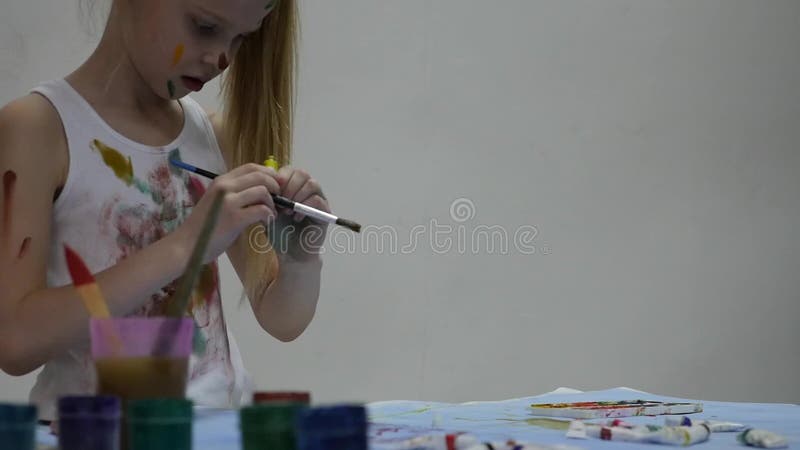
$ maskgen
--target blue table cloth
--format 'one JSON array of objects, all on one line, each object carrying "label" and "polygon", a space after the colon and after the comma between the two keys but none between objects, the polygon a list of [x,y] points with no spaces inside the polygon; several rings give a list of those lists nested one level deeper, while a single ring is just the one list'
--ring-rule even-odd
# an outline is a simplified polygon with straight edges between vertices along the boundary
[{"label": "blue table cloth", "polygon": [[[617,388],[602,391],[582,392],[561,390],[542,395],[495,402],[475,402],[459,404],[412,401],[377,402],[368,405],[371,423],[370,436],[372,448],[378,449],[385,448],[394,440],[427,434],[443,434],[447,432],[467,432],[489,442],[510,439],[544,445],[565,445],[588,449],[605,449],[613,447],[630,450],[659,447],[649,444],[567,439],[564,431],[550,428],[558,422],[530,420],[535,418],[529,410],[529,404],[537,403],[632,400],[643,399],[647,400],[697,402],[704,404],[704,412],[690,415],[692,417],[737,422],[756,428],[766,429],[788,438],[790,448],[800,448],[800,406],[792,404],[769,404],[716,402],[661,396],[625,388]],[[240,449],[238,419],[236,411],[203,409],[199,408],[196,413],[194,431],[194,450]],[[709,441],[693,446],[701,450],[744,447],[736,442],[736,433],[713,433]],[[44,426],[37,430],[37,440],[41,449],[52,448],[57,441]],[[663,425],[665,416],[632,418],[624,419],[629,422]]]}]

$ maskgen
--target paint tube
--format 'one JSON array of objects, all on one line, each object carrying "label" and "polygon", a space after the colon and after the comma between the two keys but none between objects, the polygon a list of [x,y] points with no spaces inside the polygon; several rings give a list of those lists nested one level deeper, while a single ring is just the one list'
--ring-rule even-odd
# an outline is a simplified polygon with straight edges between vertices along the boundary
[{"label": "paint tube", "polygon": [[665,424],[668,426],[691,426],[704,424],[708,426],[712,433],[721,432],[740,432],[745,430],[746,426],[742,424],[730,422],[696,419],[692,420],[691,418],[685,416],[683,417],[669,417],[665,418]]},{"label": "paint tube", "polygon": [[618,426],[606,426],[595,424],[586,424],[580,421],[573,421],[565,437],[576,439],[598,438],[604,440],[648,443],[687,446],[707,441],[711,433],[707,425],[668,427],[626,424],[616,421]]},{"label": "paint tube", "polygon": [[572,447],[556,446],[546,446],[524,443],[520,443],[512,441],[506,442],[487,442],[470,447],[464,450],[551,450],[571,448]]},{"label": "paint tube", "polygon": [[563,446],[545,446],[513,441],[513,440],[498,442],[482,442],[476,437],[472,435],[461,433],[453,433],[444,435],[428,435],[412,438],[404,441],[386,445],[382,444],[377,447],[381,450],[485,450],[489,449],[498,450],[559,450],[570,449],[573,447]]},{"label": "paint tube", "polygon": [[765,430],[753,429],[749,429],[738,435],[738,440],[745,445],[762,448],[783,448],[788,447],[788,442],[784,437]]},{"label": "paint tube", "polygon": [[480,440],[474,436],[462,433],[454,433],[450,434],[425,435],[416,437],[387,446],[381,446],[381,448],[385,448],[393,450],[463,450],[474,446],[480,443]]}]

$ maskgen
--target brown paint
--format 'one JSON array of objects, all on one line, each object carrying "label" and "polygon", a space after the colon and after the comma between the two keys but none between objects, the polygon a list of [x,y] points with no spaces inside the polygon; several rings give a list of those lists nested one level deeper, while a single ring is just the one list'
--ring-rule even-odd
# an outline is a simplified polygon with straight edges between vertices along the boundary
[{"label": "brown paint", "polygon": [[13,203],[13,196],[17,178],[16,173],[8,169],[3,176],[3,195],[4,199],[3,222],[3,232],[6,237],[10,232],[11,214]]},{"label": "brown paint", "polygon": [[18,259],[20,259],[24,258],[27,254],[29,247],[30,247],[31,237],[26,237],[23,241],[21,245],[20,249],[18,253]]}]

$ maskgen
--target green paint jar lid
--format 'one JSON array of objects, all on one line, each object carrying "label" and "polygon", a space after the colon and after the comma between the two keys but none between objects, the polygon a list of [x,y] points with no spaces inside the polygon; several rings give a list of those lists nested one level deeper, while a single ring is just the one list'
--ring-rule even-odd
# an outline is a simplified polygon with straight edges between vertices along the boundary
[{"label": "green paint jar lid", "polygon": [[152,399],[134,400],[130,401],[127,410],[127,421],[132,422],[142,421],[145,422],[176,421],[184,421],[193,419],[193,405],[192,401],[186,399],[170,398],[160,398],[156,399]]},{"label": "green paint jar lid", "polygon": [[307,407],[298,403],[271,403],[267,404],[261,404],[244,407],[240,411],[240,425],[243,431],[246,428],[250,430],[293,430],[298,413]]}]

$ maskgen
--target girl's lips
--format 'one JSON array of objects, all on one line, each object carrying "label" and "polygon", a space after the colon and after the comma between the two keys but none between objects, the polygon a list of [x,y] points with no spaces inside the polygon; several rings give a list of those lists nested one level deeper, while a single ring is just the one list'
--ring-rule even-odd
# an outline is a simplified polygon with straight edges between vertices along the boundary
[{"label": "girl's lips", "polygon": [[197,92],[201,90],[204,86],[204,82],[199,79],[193,77],[183,76],[182,75],[181,79],[185,87],[190,90]]}]

